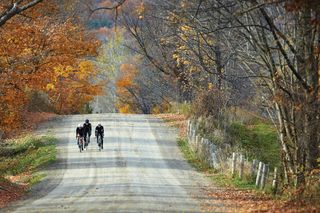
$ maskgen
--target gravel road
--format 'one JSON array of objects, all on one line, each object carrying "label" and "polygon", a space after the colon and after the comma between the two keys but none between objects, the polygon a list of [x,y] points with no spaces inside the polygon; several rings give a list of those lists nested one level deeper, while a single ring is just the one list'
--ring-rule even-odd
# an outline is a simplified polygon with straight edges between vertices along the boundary
[{"label": "gravel road", "polygon": [[[183,158],[176,144],[176,130],[166,127],[160,120],[147,115],[97,114],[95,115],[81,115],[67,116],[61,120],[51,122],[41,129],[45,132],[49,130],[59,139],[58,148],[59,154],[57,163],[47,169],[48,175],[46,179],[32,190],[30,198],[26,200],[13,205],[10,211],[21,212],[200,212],[202,204],[208,201],[200,189],[209,185],[203,176],[192,169]],[[100,121],[105,128],[105,138],[104,149],[100,152],[93,137],[87,151],[80,153],[75,141],[75,129],[78,123],[82,123],[86,118],[90,119],[94,129]]]}]

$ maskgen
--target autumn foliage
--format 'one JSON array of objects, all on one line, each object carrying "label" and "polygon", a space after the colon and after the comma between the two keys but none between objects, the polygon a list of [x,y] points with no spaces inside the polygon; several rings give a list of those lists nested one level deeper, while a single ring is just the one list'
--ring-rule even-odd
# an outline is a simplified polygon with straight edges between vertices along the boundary
[{"label": "autumn foliage", "polygon": [[41,4],[29,10],[24,14],[30,18],[19,16],[10,19],[0,30],[0,127],[0,131],[5,133],[20,126],[29,103],[29,97],[32,92],[37,91],[43,92],[47,95],[49,103],[56,113],[68,113],[77,112],[97,94],[100,93],[100,86],[94,83],[95,70],[91,62],[84,58],[96,55],[96,50],[100,43],[90,37],[73,19],[59,17],[59,10],[54,5],[48,4]]},{"label": "autumn foliage", "polygon": [[135,102],[137,101],[137,97],[135,94],[135,90],[139,88],[138,87],[134,81],[135,77],[138,73],[138,69],[137,69],[136,65],[127,63],[125,63],[120,66],[120,76],[118,79],[116,83],[117,89],[117,94],[119,98],[118,102],[117,107],[120,113],[134,113],[136,112],[135,108]]}]

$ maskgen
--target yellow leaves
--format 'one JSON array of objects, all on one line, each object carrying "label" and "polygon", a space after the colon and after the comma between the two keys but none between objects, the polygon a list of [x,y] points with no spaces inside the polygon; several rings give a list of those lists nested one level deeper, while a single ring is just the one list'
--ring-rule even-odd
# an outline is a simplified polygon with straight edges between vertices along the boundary
[{"label": "yellow leaves", "polygon": [[94,74],[94,67],[92,62],[88,61],[83,61],[81,62],[80,62],[79,66],[79,70],[78,77],[79,79],[84,80],[88,78],[88,73]]},{"label": "yellow leaves", "polygon": [[120,113],[126,114],[130,113],[130,105],[129,104],[125,104],[120,106],[119,107],[118,109]]},{"label": "yellow leaves", "polygon": [[185,65],[190,65],[192,63],[186,60],[184,60],[183,63]]},{"label": "yellow leaves", "polygon": [[89,80],[94,78],[97,73],[95,70],[92,62],[85,60],[78,63],[77,67],[67,66],[63,66],[61,65],[54,68],[55,78],[54,76],[55,81],[53,81],[47,85],[47,90],[57,112],[64,113],[79,112],[82,106],[87,103],[93,100],[94,96],[102,94],[102,85],[99,83],[94,83]]},{"label": "yellow leaves", "polygon": [[180,30],[183,32],[187,33],[191,32],[191,27],[186,25],[182,25],[181,27],[180,25]]},{"label": "yellow leaves", "polygon": [[50,83],[48,85],[47,83],[46,89],[47,91],[52,90],[55,88],[54,84]]},{"label": "yellow leaves", "polygon": [[172,58],[176,60],[177,59],[179,58],[179,55],[176,53],[175,52],[172,56]]},{"label": "yellow leaves", "polygon": [[69,76],[69,75],[73,70],[71,66],[67,66],[59,65],[53,68],[54,76],[55,76],[54,78],[55,80],[61,77],[65,77],[65,78]]},{"label": "yellow leaves", "polygon": [[213,84],[212,83],[208,83],[208,90],[213,90],[214,88]]},{"label": "yellow leaves", "polygon": [[94,70],[93,63],[89,61],[81,61],[79,65],[79,68],[80,72],[92,72]]},{"label": "yellow leaves", "polygon": [[152,108],[152,114],[160,114],[162,111],[160,106],[156,106]]},{"label": "yellow leaves", "polygon": [[145,11],[145,6],[143,1],[141,1],[141,2],[136,8],[136,12],[139,18],[140,18],[140,15],[143,19],[143,15]]}]

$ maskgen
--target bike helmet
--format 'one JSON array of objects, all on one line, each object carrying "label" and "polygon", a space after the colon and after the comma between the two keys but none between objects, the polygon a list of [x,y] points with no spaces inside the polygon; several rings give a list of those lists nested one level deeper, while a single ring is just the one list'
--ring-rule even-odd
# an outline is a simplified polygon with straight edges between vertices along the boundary
[{"label": "bike helmet", "polygon": [[89,119],[87,119],[86,118],[85,123],[89,123]]}]

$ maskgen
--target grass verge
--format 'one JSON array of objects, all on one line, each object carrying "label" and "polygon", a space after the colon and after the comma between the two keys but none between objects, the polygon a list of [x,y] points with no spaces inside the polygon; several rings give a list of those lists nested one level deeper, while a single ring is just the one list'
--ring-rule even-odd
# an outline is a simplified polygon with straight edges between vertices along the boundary
[{"label": "grass verge", "polygon": [[234,187],[244,189],[255,189],[255,182],[251,181],[242,180],[238,178],[233,178],[230,176],[220,173],[218,173],[215,169],[211,168],[205,164],[199,159],[197,157],[195,153],[190,147],[186,138],[179,138],[177,141],[178,146],[183,154],[185,159],[187,160],[189,164],[193,166],[197,171],[206,173],[206,175],[210,177],[216,184],[217,186],[228,187]]},{"label": "grass verge", "polygon": [[40,168],[53,162],[56,160],[56,139],[51,136],[26,136],[19,139],[12,139],[6,141],[0,145],[0,172],[1,176],[5,177],[11,181],[16,183],[25,185],[29,187],[39,182],[45,175],[39,172],[39,168]]},{"label": "grass verge", "polygon": [[[292,200],[277,196],[272,196],[267,185],[265,191],[256,190],[254,181],[249,178],[242,180],[236,177],[232,178],[231,175],[220,173],[208,167],[198,159],[195,152],[190,147],[186,138],[186,118],[180,117],[175,114],[160,114],[156,116],[166,121],[168,126],[173,126],[180,129],[180,137],[177,141],[177,143],[186,160],[198,171],[203,173],[211,179],[216,187],[212,187],[204,188],[204,194],[214,201],[221,201],[224,205],[222,210],[217,205],[203,204],[203,208],[205,212],[250,212],[303,212],[319,212],[320,206],[314,202],[306,202],[299,200]],[[235,126],[235,135],[240,136],[240,142],[248,142],[250,148],[250,142],[254,140],[259,140],[259,145],[265,149],[269,149],[267,154],[258,159],[271,155],[270,154],[276,155],[271,157],[271,164],[277,165],[278,161],[278,146],[275,142],[275,129],[269,124],[260,119],[258,119],[252,122],[249,122],[246,125],[242,124]],[[232,207],[236,204],[236,208]],[[250,121],[252,121],[250,116]]]}]

